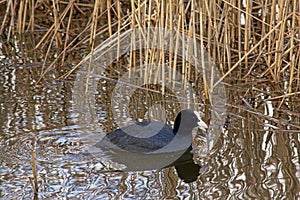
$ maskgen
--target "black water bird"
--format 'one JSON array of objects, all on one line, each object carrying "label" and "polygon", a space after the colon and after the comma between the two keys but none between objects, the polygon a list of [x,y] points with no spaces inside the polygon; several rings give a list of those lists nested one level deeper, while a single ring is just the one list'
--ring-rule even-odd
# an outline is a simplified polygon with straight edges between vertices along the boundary
[{"label": "black water bird", "polygon": [[150,121],[138,122],[134,124],[124,127],[119,128],[111,132],[107,133],[105,137],[99,142],[94,146],[104,148],[110,150],[124,151],[138,153],[146,153],[144,154],[167,152],[183,150],[187,149],[191,144],[193,139],[192,135],[192,131],[195,127],[199,127],[200,129],[205,130],[208,128],[206,124],[202,120],[199,112],[188,109],[180,111],[174,121],[174,127],[173,129],[168,125],[162,122],[156,121]]}]

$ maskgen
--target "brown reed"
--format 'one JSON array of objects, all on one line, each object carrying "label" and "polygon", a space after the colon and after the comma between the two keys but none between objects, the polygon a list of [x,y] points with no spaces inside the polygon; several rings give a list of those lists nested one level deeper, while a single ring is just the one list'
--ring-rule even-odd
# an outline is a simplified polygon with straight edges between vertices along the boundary
[{"label": "brown reed", "polygon": [[[276,98],[283,98],[299,94],[300,75],[299,64],[300,59],[299,36],[299,19],[300,4],[297,0],[285,1],[244,1],[216,1],[168,0],[164,1],[142,0],[123,0],[91,1],[70,1],[60,0],[44,1],[24,0],[19,1],[9,0],[0,2],[0,7],[3,13],[0,32],[4,39],[11,40],[13,36],[23,34],[29,31],[33,33],[40,27],[47,27],[36,45],[36,49],[42,49],[46,52],[41,77],[56,66],[64,67],[66,58],[70,52],[78,50],[83,46],[91,51],[100,43],[114,34],[120,35],[123,30],[148,27],[169,29],[179,32],[183,35],[187,35],[203,46],[216,64],[222,75],[215,85],[223,81],[227,82],[244,81],[264,78],[277,85],[281,91]],[[170,72],[175,72],[178,65],[177,55],[152,48],[147,51],[130,51],[130,71],[135,69],[139,59],[145,58],[148,63],[165,63],[167,57]],[[184,80],[189,80],[193,74],[189,62],[181,62],[181,69]],[[209,88],[214,87],[209,83],[205,82],[206,78],[203,76],[205,97],[209,100]],[[162,69],[157,75],[166,80],[170,80],[175,77],[166,77]],[[53,60],[50,52],[54,49],[58,50],[58,54]],[[170,42],[172,50],[178,48],[178,42]],[[50,65],[46,65],[48,59],[52,61]],[[146,68],[144,76],[146,82],[147,74]],[[42,21],[40,16],[45,17]]]}]

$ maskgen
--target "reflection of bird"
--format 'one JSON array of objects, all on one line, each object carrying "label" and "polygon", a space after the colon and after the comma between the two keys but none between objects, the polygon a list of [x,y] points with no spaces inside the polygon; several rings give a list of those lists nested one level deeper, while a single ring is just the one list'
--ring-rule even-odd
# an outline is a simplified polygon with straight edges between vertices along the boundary
[{"label": "reflection of bird", "polygon": [[[197,180],[198,176],[203,174],[204,173],[208,170],[208,166],[207,165],[201,166],[195,163],[193,159],[193,154],[189,153],[192,151],[192,146],[190,146],[177,160],[165,167],[170,167],[175,166],[176,171],[178,176],[187,183],[189,183]],[[201,174],[200,172],[201,170]]]},{"label": "reflection of bird", "polygon": [[[168,145],[177,145],[172,147],[174,149],[178,148],[178,151],[182,149],[187,148],[191,145],[192,136],[192,132],[193,128],[198,127],[203,130],[209,127],[201,120],[199,112],[187,109],[179,112],[175,120],[173,129],[168,125],[161,122],[155,121],[149,121],[141,122],[117,129],[111,132],[107,133],[105,137],[99,142],[95,146],[109,149],[113,150],[134,152],[141,153],[148,153],[156,151]],[[177,142],[173,144],[173,140],[177,140]],[[181,149],[181,144],[185,146]]]}]

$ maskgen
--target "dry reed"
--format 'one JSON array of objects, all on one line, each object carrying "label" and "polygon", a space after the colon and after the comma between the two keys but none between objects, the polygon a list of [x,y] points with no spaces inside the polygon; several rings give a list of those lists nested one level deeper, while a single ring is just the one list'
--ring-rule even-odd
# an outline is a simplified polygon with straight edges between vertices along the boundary
[{"label": "dry reed", "polygon": [[[13,36],[29,31],[33,33],[41,26],[48,27],[36,45],[36,49],[45,49],[46,54],[42,76],[56,66],[64,66],[67,55],[81,46],[89,47],[92,52],[96,45],[113,34],[121,34],[123,30],[129,29],[150,27],[174,30],[190,37],[203,45],[213,60],[217,65],[222,76],[215,85],[223,81],[232,84],[238,82],[247,82],[247,80],[265,79],[276,85],[279,94],[271,97],[283,99],[292,96],[299,96],[300,73],[299,66],[300,56],[299,39],[299,22],[300,4],[297,0],[285,1],[227,1],[223,0],[217,1],[168,0],[164,1],[142,0],[120,0],[114,1],[110,0],[104,1],[97,0],[92,3],[88,1],[65,1],[61,0],[43,1],[28,0],[24,1],[7,0],[0,2],[0,7],[3,15],[0,32],[2,39],[10,40]],[[178,65],[176,55],[152,48],[148,51],[130,51],[130,70],[135,70],[139,58],[144,58],[149,63],[165,63],[167,57],[169,62],[171,75],[175,75],[175,70]],[[192,72],[190,63],[183,62],[181,68],[184,80],[190,78]],[[50,65],[46,66],[46,62],[51,56],[50,51],[53,49],[60,50]],[[209,98],[208,88],[213,87],[204,81],[204,90],[206,98]],[[166,77],[163,70],[156,76],[160,76],[167,81],[175,77]],[[178,43],[172,41],[169,48],[176,50]],[[48,19],[41,20],[39,16],[43,16]],[[144,76],[149,76],[146,68]],[[78,19],[87,18],[79,22]],[[84,23],[80,27],[77,23]]]},{"label": "dry reed", "polygon": [[34,195],[34,199],[38,199],[38,191],[39,187],[38,186],[37,171],[36,164],[35,152],[32,148],[31,157],[32,155],[31,160],[32,169],[33,177],[33,181],[31,177],[29,177],[29,179],[31,183],[33,189]]}]

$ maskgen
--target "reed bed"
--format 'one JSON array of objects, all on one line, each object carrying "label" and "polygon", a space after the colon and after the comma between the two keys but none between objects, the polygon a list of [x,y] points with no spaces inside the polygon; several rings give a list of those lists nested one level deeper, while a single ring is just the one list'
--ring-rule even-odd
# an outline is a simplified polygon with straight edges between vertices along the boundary
[{"label": "reed bed", "polygon": [[[64,67],[67,56],[84,48],[92,52],[97,45],[114,34],[120,34],[125,30],[145,27],[162,28],[178,31],[183,34],[187,35],[203,45],[206,50],[218,67],[222,75],[216,84],[223,82],[229,85],[245,84],[253,88],[261,81],[267,82],[272,92],[271,98],[280,100],[279,107],[286,98],[299,97],[299,79],[300,75],[299,66],[300,57],[299,38],[299,22],[300,4],[297,0],[285,1],[229,1],[219,0],[215,1],[171,0],[160,1],[146,0],[110,0],[104,1],[96,0],[92,2],[88,1],[66,1],[60,0],[44,1],[24,0],[18,1],[14,0],[0,1],[2,19],[0,32],[3,41],[11,41],[14,37],[27,33],[38,34],[38,41],[34,48],[45,51],[44,65],[41,71],[42,76],[50,70],[56,67]],[[140,52],[131,51],[130,56],[130,62],[131,70],[135,68],[138,59],[144,56],[148,62],[164,63],[166,58],[175,69],[178,60],[168,53],[154,49],[150,51]],[[189,78],[192,72],[189,62],[182,62],[182,73]],[[207,86],[204,86],[206,99],[208,97]],[[55,49],[56,55],[50,53]],[[257,93],[262,92],[257,89]]]}]

